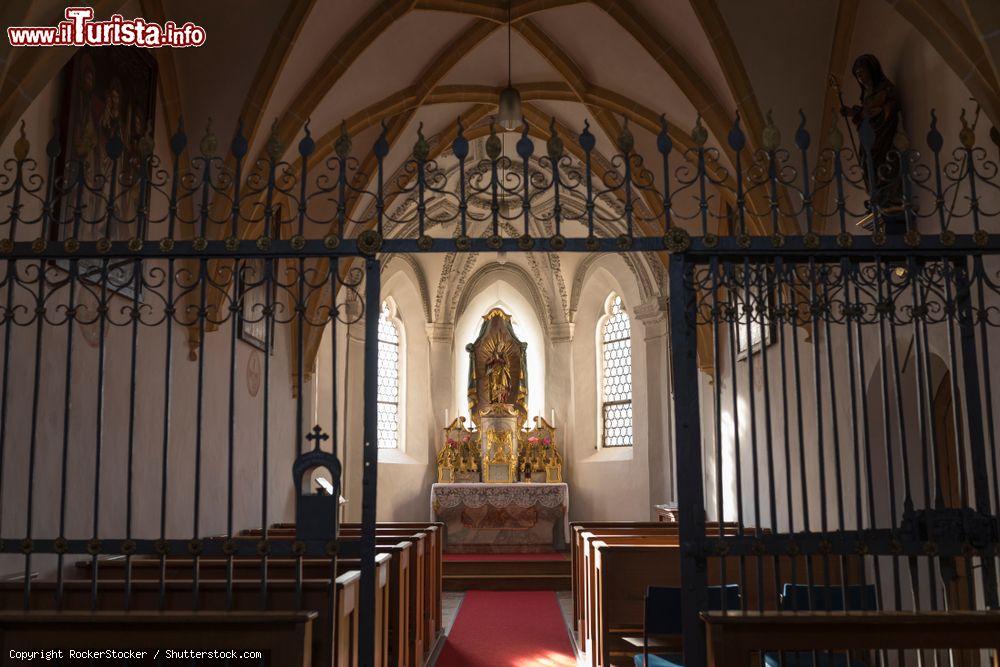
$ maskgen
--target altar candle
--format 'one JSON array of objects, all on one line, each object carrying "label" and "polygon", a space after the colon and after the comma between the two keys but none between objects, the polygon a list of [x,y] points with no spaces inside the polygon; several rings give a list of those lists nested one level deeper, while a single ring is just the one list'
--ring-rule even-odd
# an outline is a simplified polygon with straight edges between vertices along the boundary
[{"label": "altar candle", "polygon": [[550,408],[550,425],[554,425],[555,421],[555,416],[554,418],[555,413],[554,408]]}]

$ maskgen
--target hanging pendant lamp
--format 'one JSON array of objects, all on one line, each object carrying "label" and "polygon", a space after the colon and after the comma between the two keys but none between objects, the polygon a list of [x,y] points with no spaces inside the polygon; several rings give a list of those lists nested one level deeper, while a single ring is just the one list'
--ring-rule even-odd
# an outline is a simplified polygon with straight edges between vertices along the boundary
[{"label": "hanging pendant lamp", "polygon": [[511,3],[509,0],[508,5],[508,85],[499,95],[497,121],[504,129],[509,131],[518,127],[522,121],[521,98],[519,92],[512,84],[511,73]]}]

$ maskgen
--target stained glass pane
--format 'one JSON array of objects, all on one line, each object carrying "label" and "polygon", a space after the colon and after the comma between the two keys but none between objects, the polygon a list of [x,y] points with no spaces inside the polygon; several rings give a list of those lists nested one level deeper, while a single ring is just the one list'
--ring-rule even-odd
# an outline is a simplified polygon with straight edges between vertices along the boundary
[{"label": "stained glass pane", "polygon": [[603,371],[602,384],[603,441],[604,447],[630,446],[633,444],[632,429],[632,363],[630,321],[619,296],[615,295],[612,300],[610,312],[603,325],[602,332],[602,367]]},{"label": "stained glass pane", "polygon": [[390,317],[387,305],[383,304],[378,323],[377,392],[377,443],[379,448],[395,448],[399,446],[399,396],[400,392],[399,353],[399,332],[396,325]]}]

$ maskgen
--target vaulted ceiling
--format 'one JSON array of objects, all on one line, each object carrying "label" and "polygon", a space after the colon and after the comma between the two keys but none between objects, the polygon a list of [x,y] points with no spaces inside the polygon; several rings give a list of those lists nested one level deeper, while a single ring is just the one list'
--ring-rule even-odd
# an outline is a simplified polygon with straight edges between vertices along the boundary
[{"label": "vaulted ceiling", "polygon": [[[771,0],[511,0],[513,78],[524,96],[527,119],[539,136],[548,136],[548,116],[574,136],[588,120],[602,152],[609,153],[625,117],[629,119],[638,150],[655,165],[655,137],[662,112],[678,147],[688,146],[697,115],[702,117],[712,143],[726,150],[724,140],[738,108],[752,144],[758,141],[767,110],[773,108],[775,121],[790,136],[801,107],[815,136],[824,138],[839,103],[827,83],[829,72],[843,79],[854,56],[870,50],[881,58],[890,76],[904,77],[906,44],[915,40],[997,120],[1000,38],[986,39],[1000,27],[998,4],[976,0],[812,0],[805,2]],[[329,152],[344,119],[360,155],[369,150],[381,121],[387,123],[390,142],[409,149],[422,122],[425,135],[448,137],[459,114],[474,123],[494,113],[497,91],[507,83],[507,1],[501,0],[156,0],[94,0],[98,16],[114,12],[156,20],[192,21],[206,27],[208,42],[198,49],[159,49],[163,118],[173,126],[182,115],[188,128],[201,128],[211,115],[217,136],[228,136],[242,118],[253,156],[262,157],[273,121],[283,144],[293,150],[307,118],[318,141],[317,160]],[[0,53],[0,136],[6,136],[22,113],[72,54],[72,49],[11,49],[6,43]],[[66,2],[7,0],[0,11],[4,25],[51,24],[59,19]],[[853,98],[857,86],[847,80],[844,91]]]}]

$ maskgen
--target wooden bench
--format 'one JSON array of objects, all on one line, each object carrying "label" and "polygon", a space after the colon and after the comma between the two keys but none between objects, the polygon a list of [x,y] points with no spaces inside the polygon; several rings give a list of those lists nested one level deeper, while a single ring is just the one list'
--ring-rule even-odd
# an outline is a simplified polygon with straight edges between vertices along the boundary
[{"label": "wooden bench", "polygon": [[[423,631],[423,646],[425,655],[433,652],[437,643],[443,640],[442,605],[442,566],[444,524],[439,522],[380,522],[376,524],[376,537],[397,536],[402,539],[416,540],[416,534],[422,533],[427,544],[423,547],[417,547],[424,552],[418,558],[424,565],[425,576],[421,587],[428,600],[428,604],[425,608],[425,616],[421,624]],[[276,523],[267,530],[268,539],[293,539],[295,534],[295,525],[291,523]],[[348,522],[340,524],[340,539],[360,539],[361,524]],[[259,528],[241,531],[240,536],[249,539],[259,539],[264,533]]]},{"label": "wooden bench", "polygon": [[[388,569],[388,652],[390,664],[405,666],[414,664],[423,657],[423,604],[422,590],[418,588],[422,578],[419,573],[411,573],[410,560],[414,547],[413,543],[406,541],[377,547],[379,553],[391,556]],[[122,556],[99,561],[98,576],[99,581],[126,579],[126,564],[131,581],[159,581],[162,575],[168,580],[191,580],[195,572],[195,560],[190,557],[171,556],[165,559],[162,568],[159,558],[133,558],[129,564]],[[265,560],[268,583],[275,580],[294,580],[297,570],[301,570],[301,577],[305,579],[320,579],[334,577],[360,567],[359,559],[337,559],[335,573],[330,569],[334,559],[321,557],[305,557],[301,559],[285,557],[272,557]],[[224,580],[231,568],[233,578],[237,580],[260,580],[264,561],[260,557],[236,556],[231,561],[221,557],[202,557],[197,560],[197,573],[201,580]],[[76,563],[78,578],[89,579],[92,571],[92,560],[83,560]]]},{"label": "wooden bench", "polygon": [[[300,582],[301,596],[297,595],[296,582],[287,580],[268,581],[267,612],[313,611],[317,613],[312,630],[312,665],[319,667],[355,665],[357,658],[357,629],[357,604],[361,573],[353,570],[335,579],[307,579]],[[128,613],[137,612],[168,611],[188,613],[197,606],[191,581],[176,580],[163,582],[163,595],[161,601],[161,583],[157,581],[135,581],[129,586]],[[206,580],[199,582],[197,605],[199,612],[224,612],[227,607],[227,586],[232,590],[232,609],[248,610],[261,608],[260,582],[251,580],[232,581]],[[63,585],[63,612],[92,611],[91,581],[68,580]],[[95,611],[118,613],[126,608],[126,583],[122,581],[99,582]],[[56,612],[56,583],[48,581],[32,583],[30,598],[30,612]],[[23,583],[5,583],[0,585],[0,609],[20,609],[23,605]]]},{"label": "wooden bench", "polygon": [[[430,526],[429,532],[415,532],[414,528],[394,527],[379,527],[376,537],[377,550],[404,540],[415,543],[410,569],[413,574],[410,578],[410,598],[414,606],[409,625],[418,638],[414,640],[414,655],[427,657],[434,649],[437,642],[444,638],[441,622],[440,542],[436,526]],[[274,534],[268,530],[268,540],[294,540],[294,531],[285,529]],[[341,531],[340,538],[343,542],[359,538],[359,531],[349,527]],[[248,531],[243,531],[242,537],[236,539],[260,539]]]},{"label": "wooden bench", "polygon": [[319,614],[314,611],[258,611],[254,612],[180,611],[6,611],[0,611],[0,650],[5,658],[10,658],[13,651],[86,650],[146,651],[145,659],[136,659],[137,664],[152,658],[155,652],[171,647],[181,650],[204,651],[232,651],[238,656],[251,651],[261,652],[269,665],[279,667],[310,667],[312,663],[313,624]]},{"label": "wooden bench", "polygon": [[[650,586],[681,587],[681,554],[678,544],[648,542],[643,544],[630,543],[627,539],[614,543],[597,539],[592,542],[593,555],[592,568],[593,593],[590,597],[589,621],[588,630],[591,634],[590,653],[593,666],[602,667],[612,664],[612,658],[630,654],[633,649],[622,638],[627,635],[641,634],[643,621],[643,605],[646,589]],[[738,557],[708,558],[707,575],[709,585],[740,584],[743,609],[777,609],[779,582],[775,580],[775,569],[770,562],[759,568],[749,561],[743,568]],[[793,559],[783,555],[777,559],[781,572],[789,573]],[[807,561],[805,556],[794,558],[797,570],[804,573]],[[840,575],[839,562],[830,562],[830,574],[839,581]],[[822,556],[813,556],[813,568],[819,567]],[[848,572],[849,584],[856,578]]]},{"label": "wooden bench", "polygon": [[709,657],[708,664],[717,667],[749,667],[753,654],[763,652],[828,650],[859,651],[886,649],[992,649],[994,666],[1000,649],[1000,611],[912,612],[748,612],[703,612],[701,616],[705,623]]},{"label": "wooden bench", "polygon": [[594,544],[599,543],[606,545],[667,546],[677,546],[678,536],[669,534],[651,535],[642,534],[620,535],[597,535],[585,531],[582,535],[583,546],[581,550],[581,580],[579,584],[581,591],[581,600],[580,615],[577,621],[578,643],[589,655],[593,646],[593,639],[596,628],[597,596],[597,571],[594,565]]}]

